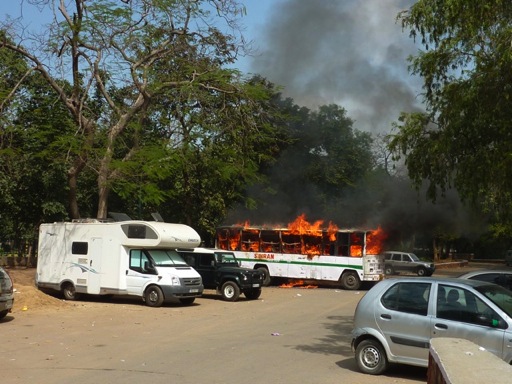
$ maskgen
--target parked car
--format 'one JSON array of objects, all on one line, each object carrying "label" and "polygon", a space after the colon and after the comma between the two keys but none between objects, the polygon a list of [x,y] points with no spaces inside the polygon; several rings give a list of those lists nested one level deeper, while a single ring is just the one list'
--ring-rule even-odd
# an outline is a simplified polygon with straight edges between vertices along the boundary
[{"label": "parked car", "polygon": [[457,277],[464,279],[477,280],[497,284],[507,289],[512,291],[512,270],[478,270],[474,271],[471,271],[463,274]]},{"label": "parked car", "polygon": [[3,319],[12,309],[14,301],[13,284],[12,280],[9,275],[7,271],[0,266],[0,319]]},{"label": "parked car", "polygon": [[467,339],[495,354],[509,364],[512,363],[512,349],[509,344],[512,339],[512,292],[498,285],[475,280],[429,277],[405,277],[386,279],[378,283],[363,296],[356,307],[352,335],[352,347],[358,367],[364,373],[376,375],[384,373],[391,362],[424,367],[428,366],[430,339],[438,337],[447,337]]},{"label": "parked car", "polygon": [[220,249],[206,248],[196,248],[188,250],[180,249],[177,251],[187,263],[191,266],[201,275],[205,289],[214,289],[221,294],[222,298],[227,301],[237,301],[242,292],[248,300],[254,300],[260,297],[263,284],[264,276],[260,271],[241,267],[240,266],[233,252]]},{"label": "parked car", "polygon": [[386,275],[396,274],[400,272],[406,272],[415,273],[419,276],[430,276],[434,273],[435,269],[434,263],[421,261],[414,253],[394,251],[388,251],[384,253],[385,261],[385,271]]},{"label": "parked car", "polygon": [[508,266],[512,266],[512,250],[507,250],[505,256],[505,264]]}]

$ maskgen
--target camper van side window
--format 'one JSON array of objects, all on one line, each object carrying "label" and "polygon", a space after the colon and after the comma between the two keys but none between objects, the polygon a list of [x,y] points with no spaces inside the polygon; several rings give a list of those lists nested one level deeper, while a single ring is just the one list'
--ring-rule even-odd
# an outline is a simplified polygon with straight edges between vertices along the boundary
[{"label": "camper van side window", "polygon": [[145,263],[149,261],[148,257],[144,254],[142,250],[131,250],[130,253],[130,269],[143,273],[148,272],[144,270]]},{"label": "camper van side window", "polygon": [[87,255],[88,251],[88,243],[86,242],[73,242],[72,245],[72,254],[85,255]]},{"label": "camper van side window", "polygon": [[133,239],[157,239],[158,237],[157,233],[151,228],[143,224],[126,224],[121,226],[123,231],[128,238]]}]

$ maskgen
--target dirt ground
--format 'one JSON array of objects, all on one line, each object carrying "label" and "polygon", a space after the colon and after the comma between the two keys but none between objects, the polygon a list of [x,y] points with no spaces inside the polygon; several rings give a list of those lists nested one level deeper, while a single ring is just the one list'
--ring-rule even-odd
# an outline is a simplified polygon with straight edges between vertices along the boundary
[{"label": "dirt ground", "polygon": [[[53,296],[40,291],[35,287],[35,280],[36,268],[16,267],[7,270],[13,280],[15,292],[15,300],[13,310],[14,313],[22,311],[53,311],[72,306],[81,306],[80,302],[72,302],[64,300],[57,295]],[[455,276],[471,270],[485,268],[491,269],[500,267],[499,265],[489,264],[472,263],[461,267],[457,266],[437,269],[435,275]],[[312,288],[310,285],[303,288]]]},{"label": "dirt ground", "polygon": [[19,268],[11,268],[7,270],[13,281],[14,289],[14,300],[13,313],[24,311],[54,311],[60,308],[68,308],[77,305],[77,303],[67,301],[47,294],[37,289],[35,285],[35,280],[36,268]]}]

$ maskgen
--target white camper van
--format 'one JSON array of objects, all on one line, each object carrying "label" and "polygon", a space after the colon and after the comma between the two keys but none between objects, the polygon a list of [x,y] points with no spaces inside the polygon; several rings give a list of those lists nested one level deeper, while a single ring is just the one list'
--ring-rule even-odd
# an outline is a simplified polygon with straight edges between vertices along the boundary
[{"label": "white camper van", "polygon": [[151,221],[130,221],[113,222],[89,219],[40,225],[36,283],[39,289],[52,289],[61,291],[67,300],[76,300],[81,294],[104,295],[132,295],[141,297],[147,306],[156,307],[161,306],[163,302],[178,301],[186,305],[192,304],[196,298],[202,294],[204,288],[200,275],[183,260],[175,250],[177,248],[192,248],[200,245],[200,237],[194,229],[185,225]]}]

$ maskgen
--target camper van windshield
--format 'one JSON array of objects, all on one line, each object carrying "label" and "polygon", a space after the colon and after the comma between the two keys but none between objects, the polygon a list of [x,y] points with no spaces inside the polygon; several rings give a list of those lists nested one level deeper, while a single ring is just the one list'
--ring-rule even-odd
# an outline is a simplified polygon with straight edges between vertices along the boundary
[{"label": "camper van windshield", "polygon": [[182,257],[174,250],[160,249],[156,249],[158,250],[153,249],[148,251],[156,266],[161,266],[182,265],[186,265],[186,263]]}]

